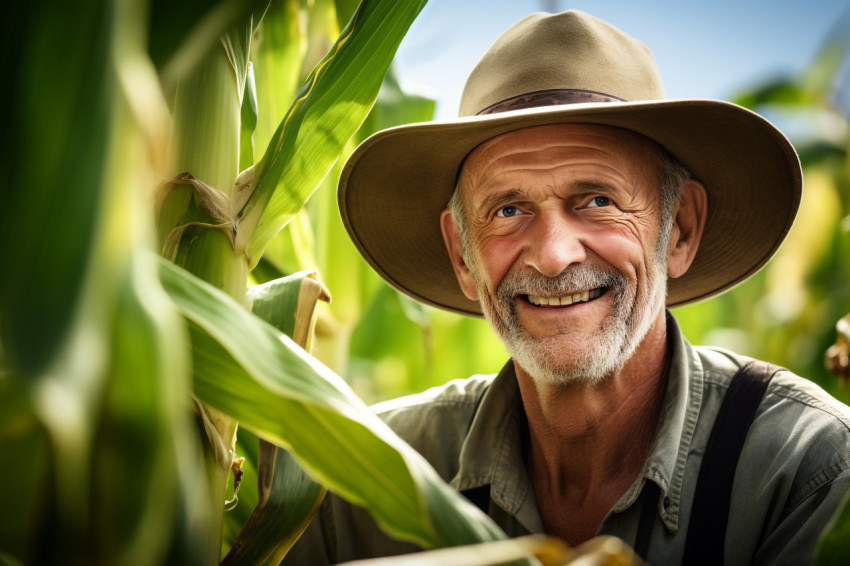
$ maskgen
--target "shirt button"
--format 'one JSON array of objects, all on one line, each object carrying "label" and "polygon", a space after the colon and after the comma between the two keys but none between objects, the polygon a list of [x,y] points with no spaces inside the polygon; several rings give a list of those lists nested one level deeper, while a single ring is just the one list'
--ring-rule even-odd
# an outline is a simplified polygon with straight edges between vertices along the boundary
[{"label": "shirt button", "polygon": [[663,502],[663,506],[665,509],[668,508],[671,502],[669,497],[665,496]]}]

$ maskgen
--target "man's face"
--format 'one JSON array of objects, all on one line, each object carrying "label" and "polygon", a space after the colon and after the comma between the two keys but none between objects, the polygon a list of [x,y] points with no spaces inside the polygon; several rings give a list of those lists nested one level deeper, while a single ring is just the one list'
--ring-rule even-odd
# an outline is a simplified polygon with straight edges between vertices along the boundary
[{"label": "man's face", "polygon": [[486,316],[518,364],[536,379],[559,384],[580,382],[596,383],[621,366],[635,351],[651,326],[663,313],[666,288],[666,254],[656,255],[659,222],[658,157],[653,143],[633,133],[613,127],[575,124],[534,127],[502,135],[479,146],[468,156],[460,177],[468,230],[466,262],[474,283],[474,290]]}]

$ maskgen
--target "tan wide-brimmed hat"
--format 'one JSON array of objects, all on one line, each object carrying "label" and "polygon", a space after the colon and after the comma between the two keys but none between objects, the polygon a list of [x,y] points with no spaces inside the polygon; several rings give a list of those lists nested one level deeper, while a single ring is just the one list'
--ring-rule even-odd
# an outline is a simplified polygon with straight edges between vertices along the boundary
[{"label": "tan wide-brimmed hat", "polygon": [[758,114],[728,102],[708,100],[665,100],[655,59],[646,46],[607,23],[575,10],[557,14],[533,14],[516,23],[494,42],[471,73],[462,96],[459,119],[407,125],[382,131],[365,140],[348,159],[340,178],[338,197],[342,218],[352,240],[373,268],[396,288],[424,303],[464,314],[481,315],[480,305],[462,295],[442,238],[439,218],[453,192],[460,167],[467,154],[485,140],[509,131],[546,124],[583,123],[617,126],[642,134],[664,147],[704,184],[708,193],[708,215],[702,240],[692,266],[682,277],[668,280],[668,306],[679,306],[716,295],[750,277],[773,256],[791,227],[801,196],[802,175],[798,155],[783,134]]}]

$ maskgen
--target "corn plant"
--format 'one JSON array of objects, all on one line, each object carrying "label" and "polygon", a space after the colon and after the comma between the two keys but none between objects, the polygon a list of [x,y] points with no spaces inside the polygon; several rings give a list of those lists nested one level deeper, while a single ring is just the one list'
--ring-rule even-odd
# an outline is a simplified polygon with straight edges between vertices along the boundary
[{"label": "corn plant", "polygon": [[[249,59],[254,35],[266,31],[267,45],[285,46],[262,60],[297,60],[304,33],[295,24],[303,12],[324,25],[352,8],[340,3],[187,2],[183,3],[102,0],[75,4],[53,1],[16,5],[3,24],[3,57],[14,99],[4,115],[3,141],[2,260],[12,270],[3,274],[1,294],[0,448],[9,469],[20,469],[0,524],[0,559],[9,563],[115,564],[166,563],[209,564],[218,562],[229,473],[240,472],[234,441],[239,426],[264,439],[265,461],[305,470],[321,484],[366,507],[389,533],[428,547],[456,545],[505,537],[491,521],[449,488],[421,458],[394,435],[337,376],[282,333],[279,310],[260,307],[302,294],[301,286],[274,285],[273,300],[249,295],[275,326],[248,312],[248,276],[269,241],[291,220],[330,169],[371,108],[398,42],[421,8],[421,2],[365,0],[317,64],[269,134],[260,127],[255,86],[275,79],[269,75],[253,77]],[[298,534],[316,501],[316,486],[305,480],[296,490],[307,510],[291,522],[291,535],[273,541],[249,520],[248,536],[234,539],[230,562],[274,563]],[[260,471],[261,516],[291,483],[268,468]],[[255,133],[270,136],[265,150],[255,162],[250,140]],[[284,67],[281,91],[301,72]]]}]

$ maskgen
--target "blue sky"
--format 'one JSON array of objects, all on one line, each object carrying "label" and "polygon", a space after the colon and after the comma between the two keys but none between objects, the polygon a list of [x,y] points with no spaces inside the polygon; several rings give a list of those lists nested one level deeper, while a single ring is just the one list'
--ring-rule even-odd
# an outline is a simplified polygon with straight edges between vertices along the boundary
[{"label": "blue sky", "polygon": [[573,8],[585,11],[615,25],[648,45],[658,61],[668,98],[728,98],[738,90],[776,75],[796,73],[805,68],[839,20],[846,23],[850,17],[850,0],[773,1],[719,0],[699,2],[689,0],[629,2],[625,0],[568,1],[562,0],[430,0],[400,46],[396,59],[396,69],[404,86],[438,99],[437,118],[448,119],[455,116],[462,86],[468,73],[493,40],[517,20],[534,11],[560,11]]}]

